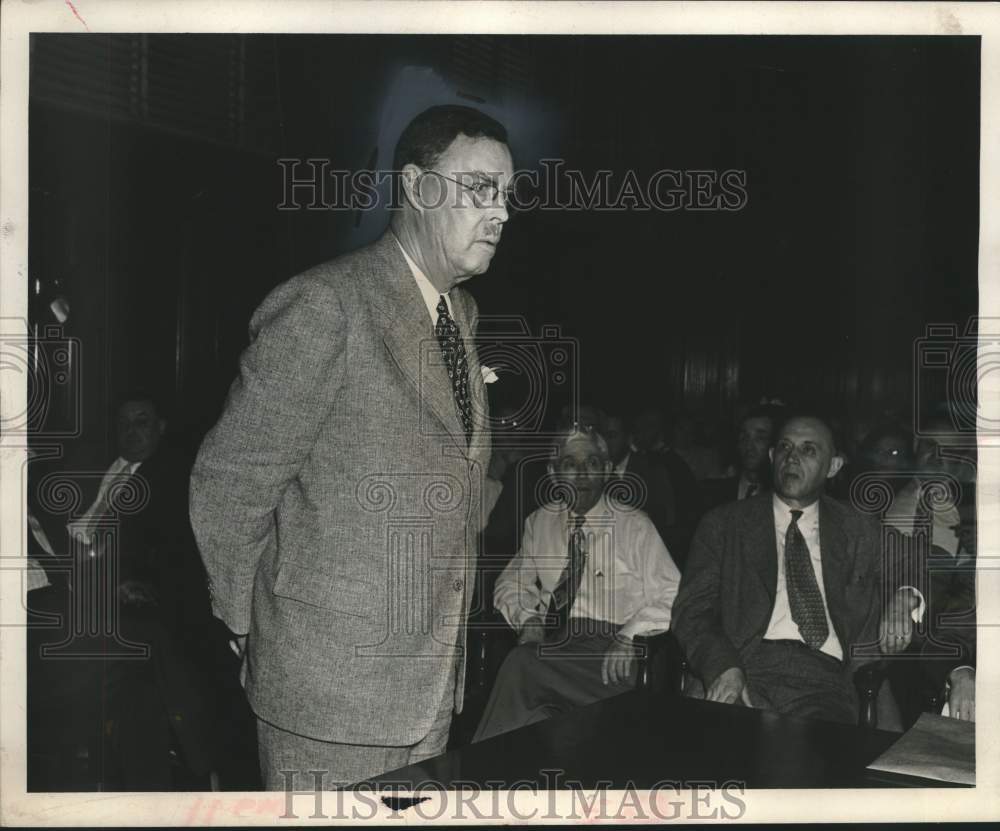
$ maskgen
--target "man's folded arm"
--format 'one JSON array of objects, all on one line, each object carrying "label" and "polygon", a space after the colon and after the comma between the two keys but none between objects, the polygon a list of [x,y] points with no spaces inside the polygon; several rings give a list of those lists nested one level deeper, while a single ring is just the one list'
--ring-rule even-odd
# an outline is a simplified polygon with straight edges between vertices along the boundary
[{"label": "man's folded arm", "polygon": [[722,628],[720,604],[722,541],[722,535],[710,513],[699,525],[692,542],[687,565],[673,608],[672,629],[685,652],[689,664],[707,687],[725,670],[734,667],[742,668],[738,652]]},{"label": "man's folded arm", "polygon": [[261,556],[274,542],[274,512],[287,485],[297,475],[313,444],[343,379],[345,356],[344,316],[332,287],[314,278],[298,278],[280,286],[263,303],[250,322],[251,343],[241,356],[239,374],[233,383],[221,418],[204,439],[192,472],[190,496],[190,518],[211,585],[213,610],[237,636],[249,631],[250,606],[254,576]]}]

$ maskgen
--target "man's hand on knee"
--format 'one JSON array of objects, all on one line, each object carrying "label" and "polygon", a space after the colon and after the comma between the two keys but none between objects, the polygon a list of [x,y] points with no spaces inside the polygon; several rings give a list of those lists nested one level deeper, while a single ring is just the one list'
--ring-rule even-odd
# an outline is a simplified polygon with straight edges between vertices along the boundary
[{"label": "man's hand on knee", "polygon": [[637,648],[632,642],[631,638],[623,638],[619,635],[611,644],[605,653],[602,665],[602,681],[603,685],[614,684],[625,684],[629,678],[631,670],[637,654]]},{"label": "man's hand on knee", "polygon": [[542,617],[535,616],[526,621],[520,631],[518,639],[518,644],[537,643],[541,643],[544,639],[545,632]]},{"label": "man's hand on knee", "polygon": [[968,721],[975,721],[975,671],[970,667],[963,667],[953,670],[949,678],[949,714],[955,718]]},{"label": "man's hand on knee", "polygon": [[740,702],[751,707],[745,674],[740,667],[732,667],[719,674],[708,688],[706,695],[707,700],[730,704]]},{"label": "man's hand on knee", "polygon": [[879,639],[881,651],[885,654],[897,654],[908,648],[912,639],[913,629],[913,612],[919,607],[919,599],[912,589],[905,587],[898,590],[892,597],[884,611],[880,623]]}]

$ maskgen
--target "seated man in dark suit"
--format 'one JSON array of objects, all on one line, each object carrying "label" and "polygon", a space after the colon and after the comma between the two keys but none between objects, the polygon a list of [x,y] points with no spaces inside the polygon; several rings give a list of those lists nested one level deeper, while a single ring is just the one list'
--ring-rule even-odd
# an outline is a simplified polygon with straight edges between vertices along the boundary
[{"label": "seated man in dark suit", "polygon": [[555,462],[550,466],[554,499],[534,512],[526,521],[521,549],[497,581],[494,597],[496,607],[519,634],[519,645],[509,654],[501,669],[473,741],[478,741],[619,693],[636,684],[634,636],[668,630],[679,579],[678,571],[651,521],[642,511],[617,502],[603,491],[611,466],[605,441],[596,431],[572,431],[563,436]]},{"label": "seated man in dark suit", "polygon": [[774,491],[722,506],[707,514],[697,530],[674,610],[674,631],[710,701],[738,703],[779,712],[855,724],[858,702],[852,678],[857,653],[877,649],[879,638],[881,583],[881,554],[879,525],[872,519],[824,495],[824,484],[842,465],[829,425],[816,416],[790,417],[780,429],[772,454]]},{"label": "seated man in dark suit", "polygon": [[767,405],[760,405],[748,411],[740,421],[737,445],[739,460],[739,468],[735,475],[726,478],[705,480],[702,485],[706,503],[712,507],[736,500],[746,499],[770,489],[770,462],[769,453],[772,446],[777,418],[772,408]]}]

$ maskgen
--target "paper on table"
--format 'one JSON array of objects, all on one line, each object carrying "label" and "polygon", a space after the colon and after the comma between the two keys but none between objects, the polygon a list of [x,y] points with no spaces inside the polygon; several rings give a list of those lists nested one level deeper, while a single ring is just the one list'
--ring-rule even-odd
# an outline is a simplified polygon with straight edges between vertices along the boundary
[{"label": "paper on table", "polygon": [[869,765],[869,769],[962,784],[975,785],[975,727],[974,723],[927,713],[923,713],[914,726],[884,753]]}]

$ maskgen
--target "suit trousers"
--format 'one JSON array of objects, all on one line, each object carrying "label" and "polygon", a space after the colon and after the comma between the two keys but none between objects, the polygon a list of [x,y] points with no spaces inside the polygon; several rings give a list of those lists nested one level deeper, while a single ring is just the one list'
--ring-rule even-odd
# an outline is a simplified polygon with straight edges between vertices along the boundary
[{"label": "suit trousers", "polygon": [[805,643],[792,640],[763,640],[748,649],[742,657],[751,703],[756,707],[786,714],[853,724],[857,724],[857,695],[851,678],[844,663],[831,656],[809,647]]},{"label": "suit trousers", "polygon": [[625,683],[604,685],[601,676],[604,654],[613,642],[618,626],[604,622],[582,619],[571,619],[569,632],[553,642],[521,644],[513,649],[502,664],[485,709],[472,741],[477,742],[613,696],[635,687],[638,675],[634,660]]},{"label": "suit trousers", "polygon": [[[446,748],[454,705],[457,661],[452,661],[436,717],[429,733],[416,744],[406,746],[357,745],[318,740],[286,731],[258,718],[258,742],[262,781],[267,790],[314,790],[320,780],[323,790],[335,790],[352,786],[382,773],[406,766],[443,753]],[[465,660],[463,655],[456,660]]]}]

